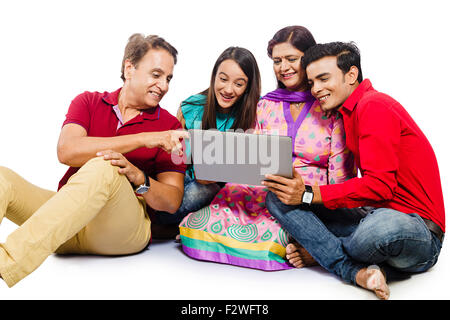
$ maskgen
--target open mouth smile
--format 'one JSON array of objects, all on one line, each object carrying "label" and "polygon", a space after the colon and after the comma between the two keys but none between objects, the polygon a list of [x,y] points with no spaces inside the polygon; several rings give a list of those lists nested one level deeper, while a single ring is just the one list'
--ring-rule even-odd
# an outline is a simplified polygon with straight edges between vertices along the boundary
[{"label": "open mouth smile", "polygon": [[282,78],[285,80],[292,78],[296,73],[294,72],[289,73],[281,74]]},{"label": "open mouth smile", "polygon": [[328,94],[320,97],[318,97],[319,102],[322,103],[326,101],[330,95]]},{"label": "open mouth smile", "polygon": [[222,94],[221,92],[220,95],[225,102],[231,102],[233,100],[234,96],[230,96]]},{"label": "open mouth smile", "polygon": [[162,93],[158,92],[157,92],[151,90],[148,92],[156,98],[159,99],[163,98],[162,97]]}]

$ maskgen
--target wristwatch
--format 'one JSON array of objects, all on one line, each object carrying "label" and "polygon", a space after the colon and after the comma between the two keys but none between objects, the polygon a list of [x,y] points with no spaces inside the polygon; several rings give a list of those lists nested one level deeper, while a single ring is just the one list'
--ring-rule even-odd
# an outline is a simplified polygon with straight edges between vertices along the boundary
[{"label": "wristwatch", "polygon": [[302,203],[308,204],[309,205],[312,203],[314,196],[313,190],[311,185],[305,185],[305,190],[302,196]]},{"label": "wristwatch", "polygon": [[144,184],[142,184],[135,189],[135,193],[140,195],[144,194],[149,190],[150,186],[150,181],[148,175],[143,171],[142,171],[145,177],[145,181]]}]

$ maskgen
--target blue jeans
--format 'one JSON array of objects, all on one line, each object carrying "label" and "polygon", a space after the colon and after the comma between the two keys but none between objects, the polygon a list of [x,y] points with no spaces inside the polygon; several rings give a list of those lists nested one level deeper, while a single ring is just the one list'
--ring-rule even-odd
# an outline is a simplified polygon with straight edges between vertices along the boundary
[{"label": "blue jeans", "polygon": [[225,184],[219,183],[215,183],[204,185],[199,183],[194,179],[186,175],[184,181],[184,194],[182,203],[177,211],[173,214],[165,212],[158,212],[155,214],[156,224],[179,224],[187,214],[197,211],[211,203],[215,196]]},{"label": "blue jeans", "polygon": [[292,237],[309,252],[320,265],[330,272],[340,277],[347,282],[356,284],[356,275],[359,270],[372,264],[382,265],[387,274],[388,280],[398,278],[399,273],[411,273],[424,272],[433,266],[437,261],[442,244],[435,235],[431,233],[418,214],[406,214],[392,209],[382,208],[373,208],[369,213],[365,214],[361,210],[351,209],[343,209],[331,210],[319,205],[307,206],[303,205],[295,206],[286,205],[279,200],[275,194],[269,192],[266,198],[266,206],[271,214]]}]

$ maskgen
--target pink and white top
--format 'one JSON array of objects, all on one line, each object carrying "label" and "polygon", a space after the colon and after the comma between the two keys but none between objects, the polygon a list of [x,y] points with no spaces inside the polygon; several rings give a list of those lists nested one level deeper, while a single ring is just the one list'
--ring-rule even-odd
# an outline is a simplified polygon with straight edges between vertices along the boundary
[{"label": "pink and white top", "polygon": [[292,116],[289,103],[278,102],[265,99],[260,99],[257,108],[257,118],[256,133],[291,136],[293,141],[293,153],[292,158],[295,168],[303,177],[305,184],[312,185],[321,185],[341,183],[356,176],[356,168],[353,156],[346,147],[344,128],[340,114],[333,115],[329,118],[325,116],[317,101],[312,105],[305,115],[300,114],[295,122]]}]

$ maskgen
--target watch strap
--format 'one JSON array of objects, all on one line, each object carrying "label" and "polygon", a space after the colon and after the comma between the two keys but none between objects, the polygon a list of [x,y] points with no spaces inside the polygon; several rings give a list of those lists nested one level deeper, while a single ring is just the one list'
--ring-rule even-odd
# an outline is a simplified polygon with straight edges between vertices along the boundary
[{"label": "watch strap", "polygon": [[138,186],[134,186],[134,190],[139,194],[142,194],[146,192],[150,187],[150,181],[149,177],[146,172],[142,171],[144,175],[144,184],[142,184]]},{"label": "watch strap", "polygon": [[149,187],[150,187],[150,182],[148,174],[144,171],[142,171],[144,175],[145,179],[144,186]]}]

